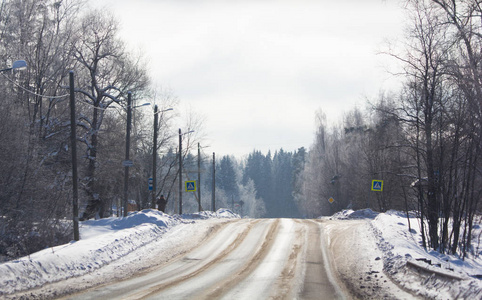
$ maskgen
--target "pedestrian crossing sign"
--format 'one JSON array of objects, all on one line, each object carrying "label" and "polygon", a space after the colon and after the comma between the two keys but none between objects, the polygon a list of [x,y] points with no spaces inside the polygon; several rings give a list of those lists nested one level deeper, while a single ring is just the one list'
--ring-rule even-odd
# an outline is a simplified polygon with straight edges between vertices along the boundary
[{"label": "pedestrian crossing sign", "polygon": [[188,192],[195,192],[196,190],[196,181],[185,181],[185,191]]},{"label": "pedestrian crossing sign", "polygon": [[372,180],[371,191],[383,191],[383,180]]}]

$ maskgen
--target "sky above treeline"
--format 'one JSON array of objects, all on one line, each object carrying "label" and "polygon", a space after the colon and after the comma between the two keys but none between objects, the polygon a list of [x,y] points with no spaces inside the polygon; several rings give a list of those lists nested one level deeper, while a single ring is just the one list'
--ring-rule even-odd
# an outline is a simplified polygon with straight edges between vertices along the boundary
[{"label": "sky above treeline", "polygon": [[241,1],[117,0],[91,0],[91,7],[109,9],[119,21],[121,38],[135,51],[140,49],[147,61],[154,84],[170,91],[181,100],[180,115],[192,110],[204,119],[205,145],[218,154],[244,156],[256,149],[264,153],[282,148],[288,152],[303,147],[309,149],[313,142],[316,129],[315,112],[321,108],[326,114],[330,124],[340,123],[343,113],[355,106],[364,107],[367,99],[376,98],[380,91],[391,89],[397,80],[389,71],[393,71],[395,62],[392,58],[378,53],[387,48],[387,43],[402,39],[404,16],[399,0],[302,0],[298,1],[254,0]]}]

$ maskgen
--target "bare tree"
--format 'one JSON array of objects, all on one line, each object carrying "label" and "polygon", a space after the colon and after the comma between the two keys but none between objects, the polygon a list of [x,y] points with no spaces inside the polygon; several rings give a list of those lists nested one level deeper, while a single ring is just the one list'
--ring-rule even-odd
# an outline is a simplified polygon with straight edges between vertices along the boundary
[{"label": "bare tree", "polygon": [[[450,171],[455,180],[449,179],[449,189],[445,189],[447,197],[456,197],[457,201],[450,201],[444,206],[447,211],[452,207],[454,223],[453,228],[453,240],[451,252],[455,253],[457,249],[460,235],[462,235],[463,255],[465,256],[469,250],[466,246],[471,244],[473,222],[480,205],[481,185],[481,175],[480,168],[482,152],[482,82],[480,65],[481,65],[482,28],[481,24],[482,18],[482,4],[475,0],[463,1],[431,0],[439,10],[450,29],[448,37],[453,44],[454,54],[447,65],[452,83],[456,91],[452,96],[459,101],[451,106],[451,117],[455,124],[453,139],[456,144],[453,148]],[[447,231],[448,224],[445,224],[443,234],[446,243],[450,243]],[[462,154],[465,160],[456,159]],[[463,233],[461,231],[462,219],[464,224]],[[460,112],[465,112],[461,117]]]},{"label": "bare tree", "polygon": [[[70,205],[67,200],[69,193],[67,186],[69,180],[69,162],[66,158],[68,153],[68,135],[65,125],[65,91],[61,86],[66,74],[66,68],[74,62],[71,57],[72,27],[76,20],[75,16],[80,6],[78,1],[14,1],[3,1],[0,7],[0,60],[6,67],[14,60],[21,58],[27,60],[29,68],[22,72],[7,74],[1,84],[4,97],[1,108],[2,114],[1,123],[3,128],[0,139],[7,142],[1,152],[6,154],[2,159],[2,169],[11,169],[8,173],[0,179],[3,193],[0,193],[1,214],[5,217],[3,227],[1,243],[6,240],[11,242],[1,248],[13,255],[25,254],[69,239],[69,227],[63,229],[60,221],[69,211]],[[37,236],[30,233],[37,232]]]},{"label": "bare tree", "polygon": [[99,136],[106,110],[114,103],[125,107],[122,102],[128,91],[132,92],[135,98],[139,97],[148,84],[146,72],[140,61],[132,59],[126,52],[122,43],[117,37],[117,23],[114,18],[100,11],[92,11],[83,17],[75,46],[74,55],[79,64],[79,82],[77,91],[83,95],[82,99],[86,104],[84,111],[92,113],[90,117],[86,114],[81,117],[79,125],[85,129],[84,133],[81,138],[86,147],[86,157],[87,161],[85,190],[89,197],[89,203],[82,218],[91,218],[98,212],[102,218],[104,210],[104,199],[100,198],[98,182],[96,178],[96,171],[100,162],[98,158]]}]

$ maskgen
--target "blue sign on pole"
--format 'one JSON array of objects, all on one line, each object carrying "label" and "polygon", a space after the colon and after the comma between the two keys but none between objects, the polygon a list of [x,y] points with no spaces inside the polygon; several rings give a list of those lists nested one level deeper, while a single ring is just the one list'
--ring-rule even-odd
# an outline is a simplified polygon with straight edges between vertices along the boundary
[{"label": "blue sign on pole", "polygon": [[383,191],[383,180],[372,180],[371,192],[372,191]]},{"label": "blue sign on pole", "polygon": [[148,181],[148,187],[149,191],[152,191],[153,189],[153,178],[149,178]]},{"label": "blue sign on pole", "polygon": [[196,181],[186,181],[185,184],[185,188],[186,192],[192,192],[196,191]]}]

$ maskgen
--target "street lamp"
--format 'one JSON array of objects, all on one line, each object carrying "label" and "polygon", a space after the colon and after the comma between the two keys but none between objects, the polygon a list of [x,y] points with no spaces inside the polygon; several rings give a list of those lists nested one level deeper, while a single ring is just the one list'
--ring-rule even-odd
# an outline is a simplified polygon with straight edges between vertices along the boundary
[{"label": "street lamp", "polygon": [[6,72],[14,69],[19,70],[25,70],[27,68],[27,64],[25,60],[18,60],[14,62],[13,61],[12,67],[8,68],[1,69],[0,72]]},{"label": "street lamp", "polygon": [[137,108],[145,106],[148,106],[152,104],[150,103],[145,103],[135,106],[131,107],[133,108]]},{"label": "street lamp", "polygon": [[158,111],[158,107],[159,106],[155,105],[154,110],[154,126],[153,147],[153,164],[152,169],[153,167],[152,176],[153,183],[152,188],[152,200],[151,207],[155,209],[155,201],[157,189],[157,183],[156,185],[157,179],[157,146],[158,130],[159,114],[167,111],[171,111],[174,109],[172,108],[167,109],[160,111]]},{"label": "street lamp", "polygon": [[181,130],[179,127],[179,215],[183,214],[182,213],[182,136],[186,134],[188,134],[194,132],[194,130],[191,130],[183,134],[182,135]]}]

